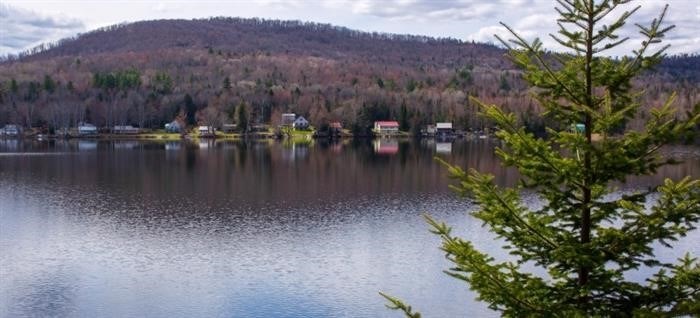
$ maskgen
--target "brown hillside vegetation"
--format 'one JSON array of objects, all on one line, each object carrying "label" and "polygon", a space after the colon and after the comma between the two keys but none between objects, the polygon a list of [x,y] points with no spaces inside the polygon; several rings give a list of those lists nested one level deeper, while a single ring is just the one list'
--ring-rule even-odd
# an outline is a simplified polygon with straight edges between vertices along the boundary
[{"label": "brown hillside vegetation", "polygon": [[[490,125],[475,115],[478,110],[468,102],[468,96],[473,95],[516,112],[530,128],[536,130],[541,124],[537,118],[538,106],[500,48],[491,45],[415,36],[361,32],[323,24],[253,19],[213,18],[204,20],[166,20],[139,22],[101,29],[36,49],[5,60],[0,66],[0,125],[11,122],[34,127],[56,128],[72,126],[84,120],[101,126],[127,124],[156,129],[180,115],[191,123],[219,124],[236,122],[238,110],[244,109],[253,123],[277,123],[282,112],[293,112],[306,116],[315,126],[336,119],[363,133],[375,119],[396,119],[405,130],[416,130],[424,124],[439,121],[453,121],[458,128],[481,129]],[[645,89],[641,99],[646,104],[640,118],[630,123],[633,128],[641,125],[650,106],[656,106],[673,91],[679,94],[676,105],[686,111],[700,101],[700,56],[682,56],[668,58],[658,70],[643,77],[635,85]]]}]

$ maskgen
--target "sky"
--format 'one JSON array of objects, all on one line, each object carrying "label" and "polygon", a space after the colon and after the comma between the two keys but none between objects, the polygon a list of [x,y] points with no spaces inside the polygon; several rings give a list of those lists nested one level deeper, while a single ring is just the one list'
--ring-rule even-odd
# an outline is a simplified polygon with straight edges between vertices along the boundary
[{"label": "sky", "polygon": [[[454,38],[469,41],[497,43],[494,34],[512,38],[498,22],[504,22],[528,39],[540,38],[548,49],[562,51],[548,35],[556,32],[556,2],[552,0],[332,0],[212,0],[192,1],[172,0],[168,1],[108,0],[97,1],[77,0],[0,0],[0,55],[14,54],[33,47],[41,43],[50,42],[102,27],[124,22],[160,19],[181,19],[204,18],[213,16],[254,17],[273,19],[309,21],[337,25],[364,31],[422,35]],[[700,0],[639,0],[622,8],[630,9],[638,5],[643,6],[633,16],[623,35],[632,38],[624,45],[608,54],[613,56],[628,55],[642,41],[633,23],[646,25],[660,13],[666,3],[671,4],[666,21],[677,26],[666,38],[666,43],[672,45],[668,52],[672,54],[700,54]]]}]

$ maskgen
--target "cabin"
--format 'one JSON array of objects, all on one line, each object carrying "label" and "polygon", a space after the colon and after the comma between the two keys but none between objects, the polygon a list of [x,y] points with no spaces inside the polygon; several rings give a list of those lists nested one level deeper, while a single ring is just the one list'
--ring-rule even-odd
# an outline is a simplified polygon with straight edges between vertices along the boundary
[{"label": "cabin", "polygon": [[309,128],[309,122],[302,116],[300,116],[294,120],[293,124],[293,128],[297,130],[305,130]]},{"label": "cabin", "polygon": [[95,125],[88,123],[79,123],[78,126],[78,135],[81,136],[96,136],[98,133],[97,127]]},{"label": "cabin", "polygon": [[140,132],[140,128],[134,127],[130,125],[118,125],[113,127],[113,132],[116,134],[137,134]]},{"label": "cabin", "polygon": [[237,129],[237,125],[235,124],[223,124],[221,128],[222,132],[228,133],[232,133],[236,131]]},{"label": "cabin", "polygon": [[284,126],[291,127],[293,126],[295,121],[296,121],[296,114],[294,113],[284,113],[283,112],[281,120],[282,118],[281,125]]},{"label": "cabin", "polygon": [[378,134],[397,134],[399,131],[399,123],[396,121],[376,121],[374,124],[374,132]]},{"label": "cabin", "polygon": [[454,134],[454,131],[453,126],[451,122],[440,122],[435,124],[435,134],[439,136],[450,136]]},{"label": "cabin", "polygon": [[1,135],[10,136],[19,136],[21,133],[21,129],[18,125],[10,124],[9,124],[4,126],[0,132]]},{"label": "cabin", "polygon": [[165,124],[165,128],[166,132],[171,133],[181,133],[182,131],[182,126],[178,121],[174,120],[174,121]]},{"label": "cabin", "polygon": [[199,126],[197,130],[200,137],[214,137],[215,135],[215,128],[212,126]]}]

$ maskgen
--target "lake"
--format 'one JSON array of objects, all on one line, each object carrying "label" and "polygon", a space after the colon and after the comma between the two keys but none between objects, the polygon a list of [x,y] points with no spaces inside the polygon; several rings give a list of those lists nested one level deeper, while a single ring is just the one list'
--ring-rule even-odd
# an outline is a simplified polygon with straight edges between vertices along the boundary
[{"label": "lake", "polygon": [[[387,310],[379,290],[400,297],[428,317],[495,317],[467,286],[441,273],[450,266],[438,249],[441,240],[430,233],[421,215],[427,213],[454,226],[455,231],[498,257],[505,257],[499,242],[467,213],[475,207],[450,192],[445,169],[433,160],[436,155],[456,164],[494,173],[499,184],[513,184],[518,178],[516,171],[502,168],[492,152],[498,141],[483,139],[438,143],[428,139],[418,142],[383,139],[374,141],[293,144],[275,141],[237,142],[155,142],[76,140],[64,141],[34,141],[0,140],[0,317],[402,317],[399,313]],[[686,161],[682,164],[661,169],[658,176],[633,179],[619,187],[624,191],[657,183],[665,176],[677,179],[687,175],[700,177],[700,148],[673,147],[668,150]],[[700,235],[696,230],[670,250],[657,249],[661,258],[673,259],[688,251],[700,256]]]}]

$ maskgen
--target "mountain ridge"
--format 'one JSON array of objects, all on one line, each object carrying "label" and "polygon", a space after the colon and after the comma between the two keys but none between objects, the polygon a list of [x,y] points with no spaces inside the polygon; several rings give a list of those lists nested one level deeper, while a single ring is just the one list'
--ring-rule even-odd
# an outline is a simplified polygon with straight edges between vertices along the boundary
[{"label": "mountain ridge", "polygon": [[[490,126],[477,115],[478,110],[467,97],[474,96],[517,113],[522,123],[533,129],[541,127],[540,109],[520,75],[505,56],[505,50],[493,45],[419,36],[364,32],[331,25],[296,21],[230,18],[211,18],[190,20],[155,20],[116,25],[96,30],[40,48],[0,64],[0,123],[19,122],[27,126],[62,127],[86,120],[105,127],[117,123],[156,128],[187,112],[191,122],[233,122],[242,104],[254,122],[275,124],[282,112],[294,112],[305,116],[315,125],[332,120],[340,120],[347,127],[365,130],[377,119],[400,119],[403,128],[413,130],[436,121],[454,121],[457,128],[480,129]],[[635,88],[644,89],[642,117],[674,91],[679,92],[678,104],[681,111],[688,110],[700,100],[700,56],[669,56],[657,69],[635,80]],[[96,78],[116,78],[127,73],[138,80],[123,88],[99,84]],[[630,124],[637,128],[644,123],[642,118]]]}]

